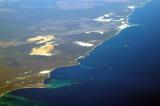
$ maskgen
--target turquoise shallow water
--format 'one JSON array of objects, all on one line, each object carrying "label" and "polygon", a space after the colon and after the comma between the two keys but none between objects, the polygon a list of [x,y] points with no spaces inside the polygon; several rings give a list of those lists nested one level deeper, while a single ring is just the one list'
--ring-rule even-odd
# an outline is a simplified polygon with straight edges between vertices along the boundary
[{"label": "turquoise shallow water", "polygon": [[49,82],[50,88],[56,85],[59,88],[51,89],[28,89],[18,90],[9,94],[12,95],[20,96],[26,99],[26,102],[24,99],[12,98],[13,99],[3,98],[9,102],[14,103],[18,106],[22,106],[21,103],[28,105],[27,103],[30,103],[30,106],[39,106],[43,105],[50,106],[70,106],[74,105],[79,106],[146,106],[148,105],[153,106],[158,106],[159,102],[160,94],[160,77],[159,79],[160,71],[160,41],[160,29],[160,15],[158,14],[160,6],[160,0],[154,0],[145,6],[136,10],[134,14],[130,18],[130,22],[134,24],[139,24],[138,26],[129,28],[123,31],[116,37],[106,42],[102,45],[98,47],[85,59],[80,61],[80,65],[63,68],[59,68],[54,71],[51,75],[55,82]]}]

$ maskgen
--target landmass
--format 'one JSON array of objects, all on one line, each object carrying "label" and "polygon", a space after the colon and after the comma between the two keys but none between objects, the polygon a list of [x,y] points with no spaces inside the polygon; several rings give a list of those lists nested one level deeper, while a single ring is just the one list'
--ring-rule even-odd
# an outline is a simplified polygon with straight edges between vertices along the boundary
[{"label": "landmass", "polygon": [[43,1],[35,1],[38,2],[34,4],[30,3],[33,1],[21,0],[0,0],[0,41],[0,95],[3,95],[4,93],[18,89],[27,88],[43,88],[47,86],[42,82],[46,79],[49,78],[50,72],[59,67],[64,67],[72,65],[78,64],[77,60],[85,56],[90,52],[96,47],[101,44],[105,41],[113,37],[118,33],[131,25],[128,22],[128,18],[130,14],[134,11],[134,9],[142,5],[149,0],[138,0],[75,0],[69,0],[71,1],[64,0],[58,1],[60,0],[46,0],[49,2]]}]

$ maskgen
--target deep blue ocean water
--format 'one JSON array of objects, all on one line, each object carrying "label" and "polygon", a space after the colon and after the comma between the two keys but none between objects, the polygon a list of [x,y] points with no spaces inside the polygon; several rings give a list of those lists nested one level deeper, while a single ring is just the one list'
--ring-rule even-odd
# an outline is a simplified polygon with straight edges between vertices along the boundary
[{"label": "deep blue ocean water", "polygon": [[160,8],[160,0],[154,0],[145,6],[136,10],[130,18],[130,23],[137,24],[139,26],[131,27],[123,31],[114,38],[105,42],[104,44],[98,47],[93,51],[90,54],[86,59],[80,61],[80,65],[63,68],[59,68],[54,71],[51,76],[57,80],[72,80],[78,83],[77,84],[56,89],[41,89],[19,90],[13,92],[13,94],[20,95],[24,97],[29,98],[32,100],[41,101],[45,103],[49,106],[73,106],[71,105],[80,106],[156,106],[160,105],[160,68],[160,16],[159,12]]}]

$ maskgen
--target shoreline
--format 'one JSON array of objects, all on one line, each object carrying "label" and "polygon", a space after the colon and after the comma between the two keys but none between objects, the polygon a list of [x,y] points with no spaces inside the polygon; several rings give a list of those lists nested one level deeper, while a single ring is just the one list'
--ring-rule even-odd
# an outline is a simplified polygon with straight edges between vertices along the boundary
[{"label": "shoreline", "polygon": [[[124,30],[128,29],[128,28],[138,26],[137,24],[133,24],[129,22],[129,19],[132,14],[133,16],[133,12],[134,13],[136,9],[141,8],[148,3],[152,1],[153,0],[147,0],[147,1],[141,4],[139,4],[139,6],[134,8],[134,9],[130,11],[132,12],[128,15],[127,15],[126,19],[127,17],[126,21],[127,19],[126,23],[128,26],[126,28],[122,29],[121,29],[111,37],[105,39],[105,40],[98,44],[90,50],[87,52],[86,51],[86,55],[80,56],[74,60],[75,62],[75,64],[67,66],[57,67],[60,68],[65,68],[73,66],[80,65],[81,64],[80,61],[83,60],[89,56],[91,52],[92,52],[98,47],[102,45],[103,45],[103,43],[115,37],[118,37],[116,36]],[[56,67],[55,69],[50,72],[49,75],[50,77],[50,73],[57,69]],[[43,83],[45,80],[44,78],[44,80]],[[80,57],[82,58],[79,58]]]},{"label": "shoreline", "polygon": [[[135,12],[135,10],[142,7],[151,1],[153,0],[148,0],[142,4],[134,9],[130,11],[132,12],[125,18],[127,18],[126,21],[127,19],[126,23],[128,26],[126,28],[118,30],[117,33],[115,33],[112,37],[106,38],[106,39],[95,46],[90,50],[87,52],[86,52],[84,56],[78,56],[80,57],[84,57],[82,58],[77,58],[73,61],[76,63],[71,65],[65,66],[63,66],[55,68],[48,74],[48,78],[52,78],[49,76],[51,76],[51,72],[52,72],[58,68],[65,68],[73,66],[79,65],[82,63],[79,61],[83,60],[89,56],[91,52],[92,52],[98,47],[102,45],[103,45],[103,43],[109,40],[115,38],[113,37],[117,37],[118,34],[122,32],[122,31],[127,29],[128,28],[132,27],[137,26],[137,25],[130,23],[129,20],[130,16]],[[3,93],[5,94],[0,95],[0,98],[11,92],[18,90],[25,89],[40,89],[47,88],[46,85],[48,85],[43,82],[47,79],[45,79],[42,81],[42,85],[44,85],[44,87],[36,87],[38,88],[34,87],[22,88],[11,90],[7,92]]]}]

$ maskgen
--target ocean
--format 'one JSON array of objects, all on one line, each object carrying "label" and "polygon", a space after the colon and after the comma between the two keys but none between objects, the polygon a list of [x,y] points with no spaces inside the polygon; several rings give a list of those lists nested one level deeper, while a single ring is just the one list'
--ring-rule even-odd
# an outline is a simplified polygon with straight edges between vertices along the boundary
[{"label": "ocean", "polygon": [[[129,17],[129,21],[131,24],[135,24],[137,25],[126,29],[121,32],[115,37],[105,42],[89,54],[85,59],[79,60],[80,64],[75,66],[67,67],[62,67],[55,70],[51,74],[51,78],[55,81],[49,82],[50,86],[57,85],[58,87],[54,89],[47,88],[45,89],[24,89],[15,91],[10,94],[13,95],[20,96],[27,99],[23,106],[27,105],[34,106],[41,106],[35,103],[39,103],[44,106],[73,106],[71,105],[80,106],[156,106],[160,105],[159,98],[160,100],[160,55],[159,57],[160,51],[160,16],[159,12],[160,8],[160,0],[154,0],[144,5],[146,6],[136,9],[135,12]],[[20,99],[11,103],[16,103],[16,106],[22,106],[22,102]],[[39,102],[32,102],[37,101]]]}]

